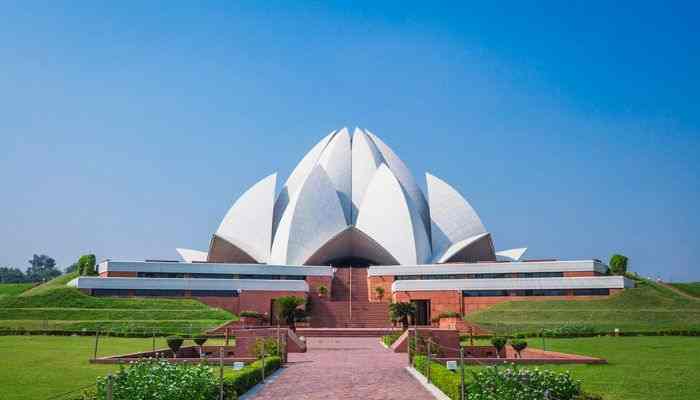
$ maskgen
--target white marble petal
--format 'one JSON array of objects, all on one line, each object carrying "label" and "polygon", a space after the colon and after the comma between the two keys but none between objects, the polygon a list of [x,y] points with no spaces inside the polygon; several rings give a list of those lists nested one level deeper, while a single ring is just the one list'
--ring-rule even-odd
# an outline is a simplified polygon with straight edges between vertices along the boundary
[{"label": "white marble petal", "polygon": [[318,164],[313,169],[300,189],[297,195],[293,196],[280,221],[271,252],[270,263],[286,265],[301,265],[324,244],[341,232],[347,227],[345,216],[333,184],[323,168]]},{"label": "white marble petal", "polygon": [[196,262],[206,262],[207,260],[208,252],[190,249],[180,248],[176,248],[176,250],[181,257],[184,261],[189,263]]},{"label": "white marble petal", "polygon": [[362,202],[365,192],[377,169],[384,161],[384,159],[374,143],[362,130],[356,128],[353,134],[352,145],[352,206],[353,210],[352,221],[353,225],[357,221],[358,211]]},{"label": "white marble petal", "polygon": [[448,247],[443,253],[436,253],[433,263],[460,262],[495,261],[495,257],[490,233],[486,232],[465,239],[457,242]]},{"label": "white marble petal", "polygon": [[415,181],[410,171],[404,162],[396,155],[392,149],[388,146],[379,138],[367,129],[365,131],[380,151],[388,166],[406,191],[414,206],[419,213],[424,224],[426,230],[430,231],[430,213],[427,202],[423,193]]},{"label": "white marble petal", "polygon": [[264,263],[268,261],[271,244],[272,232],[273,209],[276,183],[276,174],[271,174],[246,191],[234,204],[223,219],[215,235],[237,246],[245,249],[248,254],[258,262]]},{"label": "white marble petal", "polygon": [[346,223],[351,225],[352,205],[351,197],[352,189],[352,178],[351,137],[346,127],[342,128],[333,138],[328,144],[319,159],[318,164],[323,167],[335,188],[346,218]]},{"label": "white marble petal", "polygon": [[320,156],[330,141],[337,132],[334,130],[315,145],[300,161],[287,179],[276,199],[274,207],[272,231],[274,236],[281,218],[285,210],[293,195],[295,195],[312,170],[316,165]]},{"label": "white marble petal", "polygon": [[430,245],[428,237],[418,211],[414,207],[398,180],[386,164],[382,164],[377,170],[374,177],[368,186],[359,212],[356,227],[375,241],[394,256],[400,264],[414,264],[428,261],[430,257]]},{"label": "white marble petal", "polygon": [[431,221],[431,233],[433,254],[439,257],[451,246],[459,242],[486,232],[486,230],[477,214],[471,206],[457,191],[444,181],[432,175],[427,173],[426,177]]},{"label": "white marble petal", "polygon": [[517,248],[499,251],[495,253],[497,257],[501,257],[511,261],[519,261],[524,254],[528,248],[524,247],[525,248]]}]

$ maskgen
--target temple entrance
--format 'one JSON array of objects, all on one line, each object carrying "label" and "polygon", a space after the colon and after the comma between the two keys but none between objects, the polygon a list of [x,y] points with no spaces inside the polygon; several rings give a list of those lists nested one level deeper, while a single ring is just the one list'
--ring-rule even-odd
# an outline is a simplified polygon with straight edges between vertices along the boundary
[{"label": "temple entrance", "polygon": [[411,300],[411,303],[415,304],[416,308],[416,313],[414,319],[414,325],[422,326],[429,325],[431,321],[430,310],[430,300]]}]

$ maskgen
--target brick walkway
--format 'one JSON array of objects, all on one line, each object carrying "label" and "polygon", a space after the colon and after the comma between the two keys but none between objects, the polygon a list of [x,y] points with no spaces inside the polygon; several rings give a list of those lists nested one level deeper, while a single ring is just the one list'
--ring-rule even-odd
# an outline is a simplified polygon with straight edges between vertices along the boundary
[{"label": "brick walkway", "polygon": [[290,353],[288,364],[274,382],[266,384],[253,400],[277,400],[282,399],[311,400],[358,399],[365,400],[429,400],[434,398],[413,379],[404,368],[407,364],[407,354],[393,353],[381,346],[378,338],[307,338],[308,353]]}]

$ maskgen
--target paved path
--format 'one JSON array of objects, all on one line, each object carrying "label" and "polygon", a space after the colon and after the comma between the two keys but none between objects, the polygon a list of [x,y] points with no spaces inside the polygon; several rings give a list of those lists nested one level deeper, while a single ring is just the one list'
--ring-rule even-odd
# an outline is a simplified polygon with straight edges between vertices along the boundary
[{"label": "paved path", "polygon": [[407,364],[407,355],[403,353],[393,353],[381,346],[378,338],[307,338],[308,353],[290,353],[288,364],[274,382],[268,383],[252,400],[277,400],[281,399],[304,400],[317,400],[353,399],[370,400],[432,400],[433,398],[404,368]]}]

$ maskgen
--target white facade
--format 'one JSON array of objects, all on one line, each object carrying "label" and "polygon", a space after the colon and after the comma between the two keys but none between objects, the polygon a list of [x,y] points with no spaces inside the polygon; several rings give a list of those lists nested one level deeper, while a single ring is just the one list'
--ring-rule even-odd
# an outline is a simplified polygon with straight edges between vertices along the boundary
[{"label": "white facade", "polygon": [[473,290],[539,290],[562,289],[621,289],[634,287],[634,282],[622,276],[597,276],[593,277],[551,278],[513,278],[491,279],[448,279],[426,280],[399,280],[392,283],[392,292],[405,291],[450,291]]},{"label": "white facade", "polygon": [[90,277],[78,277],[67,284],[80,289],[111,289],[134,290],[190,290],[213,291],[244,291],[249,290],[272,291],[295,291],[308,292],[308,284],[303,280],[269,280],[247,279],[199,279],[177,278],[130,278],[112,277],[108,278]]}]

